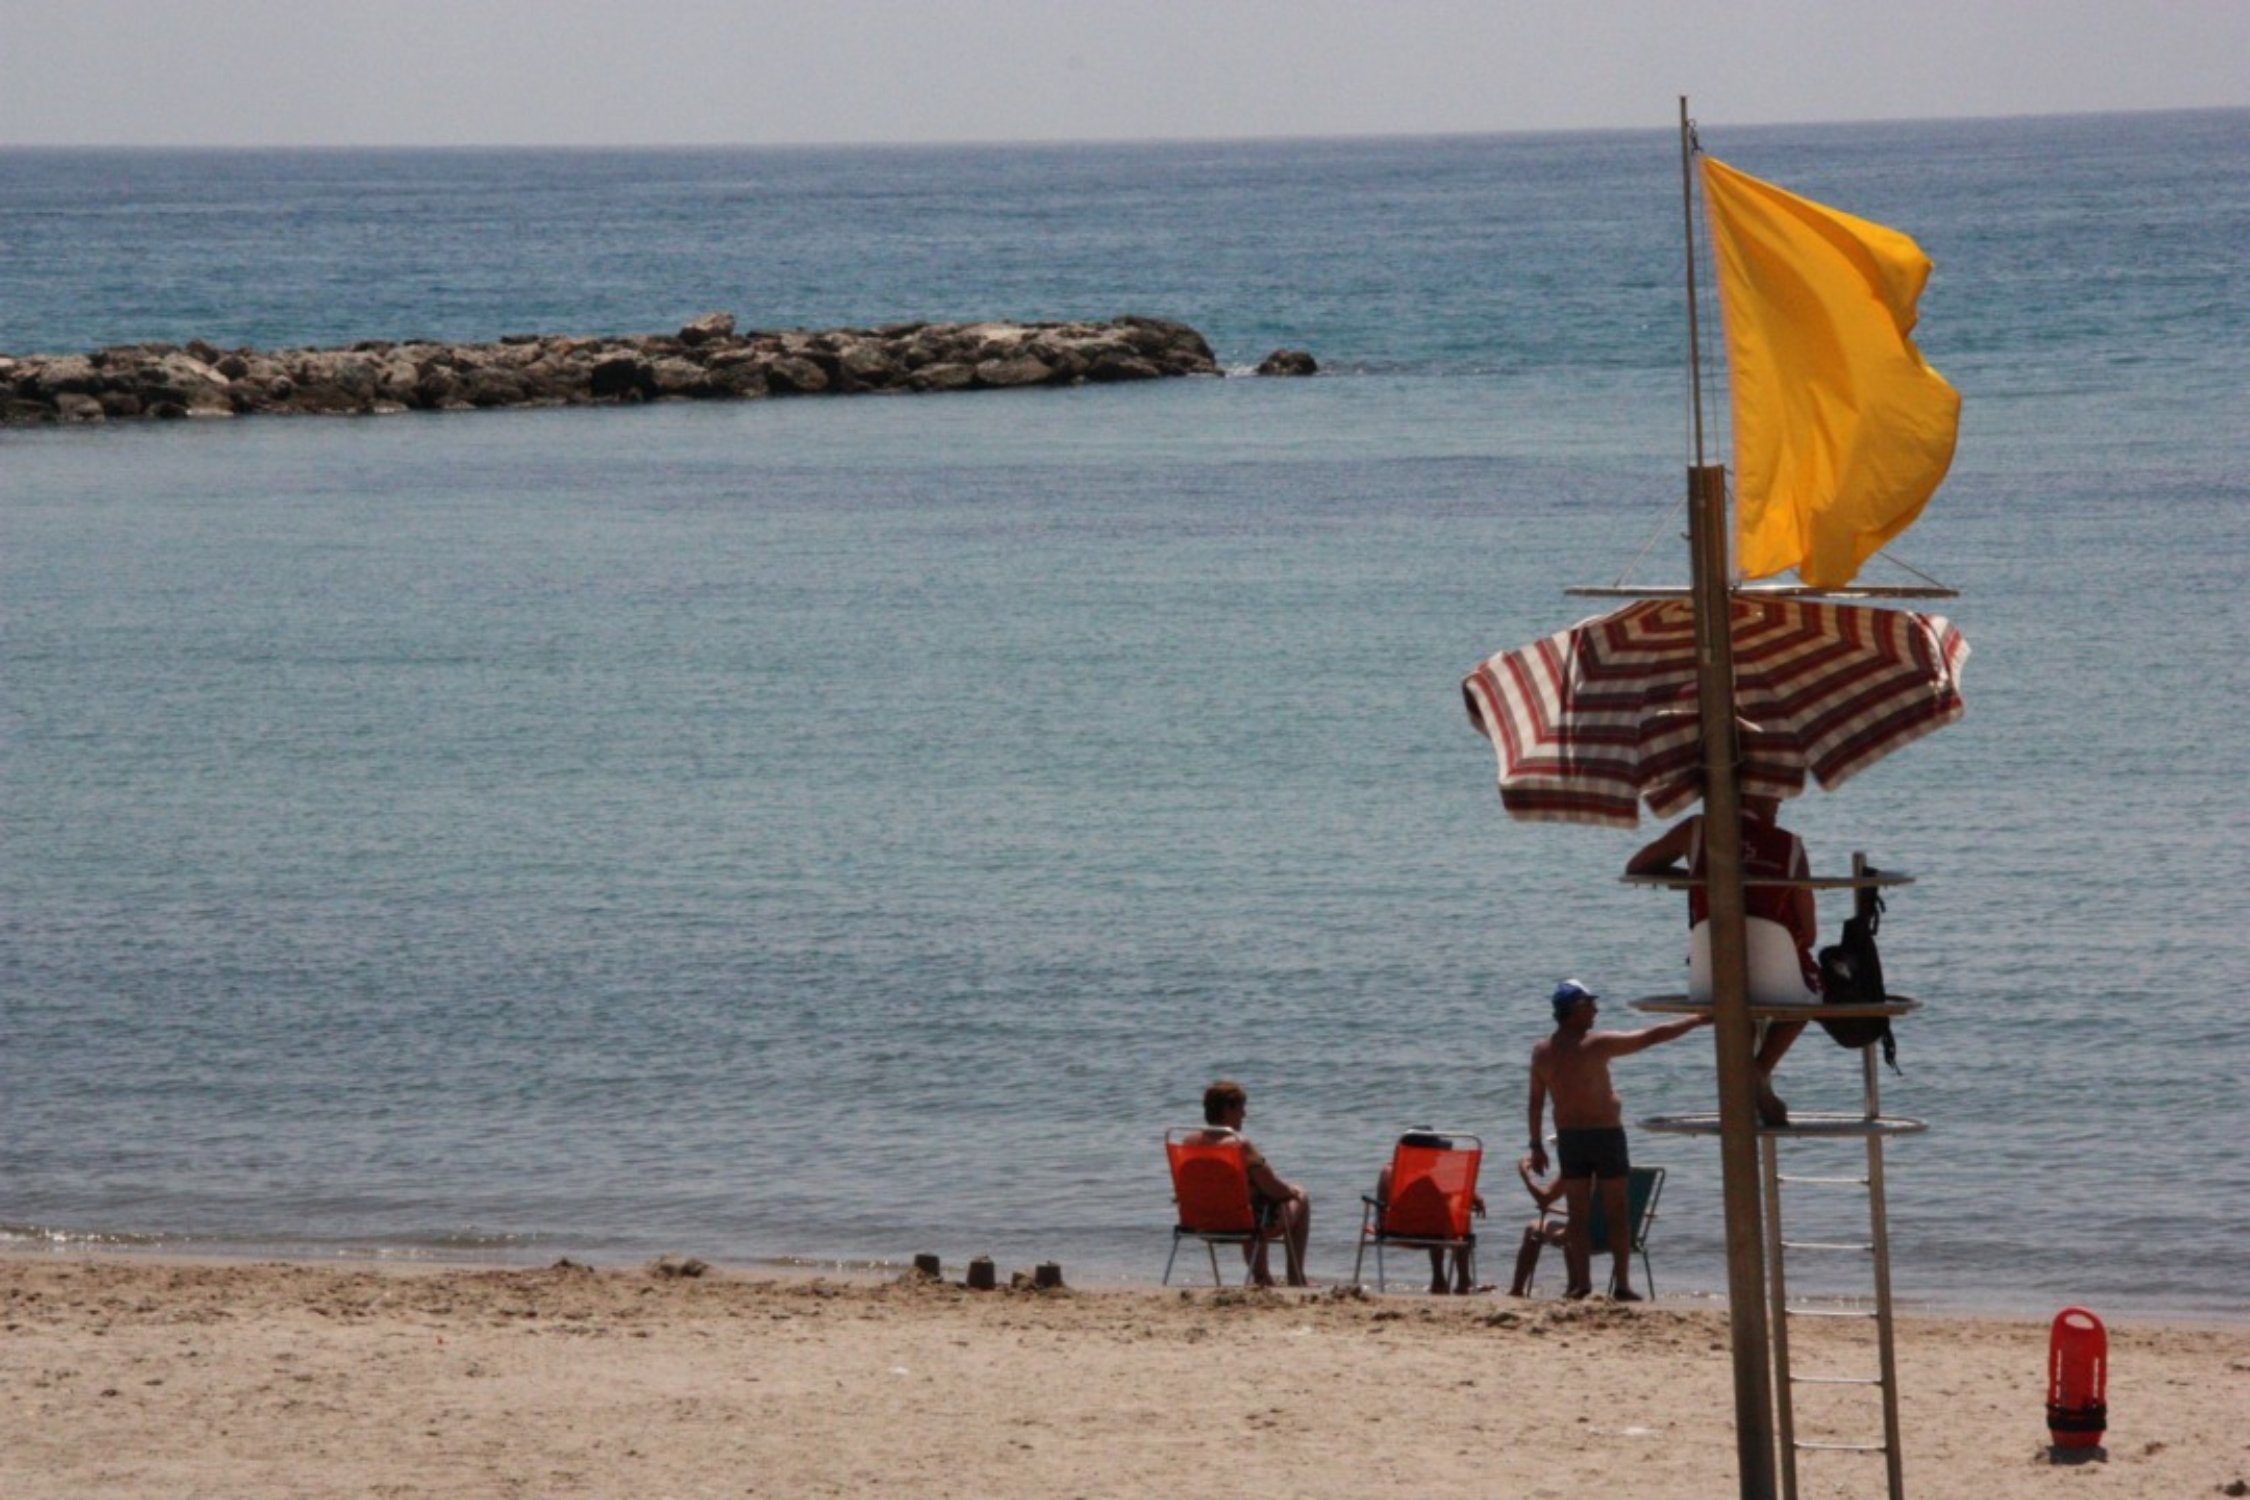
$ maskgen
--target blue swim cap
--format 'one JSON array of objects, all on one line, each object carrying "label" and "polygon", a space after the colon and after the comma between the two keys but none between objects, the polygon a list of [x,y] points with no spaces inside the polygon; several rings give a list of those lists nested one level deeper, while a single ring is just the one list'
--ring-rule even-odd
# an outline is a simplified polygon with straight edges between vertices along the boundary
[{"label": "blue swim cap", "polygon": [[1595,1000],[1599,997],[1591,990],[1575,979],[1566,979],[1556,986],[1550,998],[1554,1012],[1559,1017],[1565,1014],[1581,1000]]}]

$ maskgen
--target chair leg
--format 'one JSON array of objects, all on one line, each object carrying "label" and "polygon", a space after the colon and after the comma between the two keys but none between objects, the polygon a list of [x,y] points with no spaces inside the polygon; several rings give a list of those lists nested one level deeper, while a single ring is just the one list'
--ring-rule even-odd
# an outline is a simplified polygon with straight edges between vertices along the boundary
[{"label": "chair leg", "polygon": [[1176,1229],[1172,1238],[1171,1249],[1160,1285],[1168,1285],[1175,1263],[1181,1237]]},{"label": "chair leg", "polygon": [[1215,1245],[1206,1239],[1205,1243],[1210,1259],[1213,1277],[1215,1286],[1223,1286],[1223,1278],[1217,1259]]}]

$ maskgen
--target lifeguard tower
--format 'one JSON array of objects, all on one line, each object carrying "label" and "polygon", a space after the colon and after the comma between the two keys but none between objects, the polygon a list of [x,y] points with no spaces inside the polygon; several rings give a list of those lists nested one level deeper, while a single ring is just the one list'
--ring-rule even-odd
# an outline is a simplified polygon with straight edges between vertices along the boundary
[{"label": "lifeguard tower", "polygon": [[[1687,471],[1689,586],[1573,588],[1568,594],[1632,599],[1621,609],[1487,660],[1462,683],[1470,719],[1499,753],[1501,801],[1512,818],[1633,828],[1642,804],[1668,818],[1700,800],[1704,818],[1700,874],[1632,877],[1660,885],[1698,885],[1708,912],[1711,1001],[1662,994],[1635,1003],[1656,1014],[1709,1014],[1715,1026],[1716,1111],[1643,1120],[1643,1129],[1717,1139],[1723,1187],[1738,1478],[1743,1500],[1796,1497],[1798,1456],[1817,1451],[1882,1452],[1891,1500],[1904,1496],[1883,1165],[1885,1141],[1925,1130],[1921,1121],[1883,1114],[1872,1049],[1863,1052],[1861,1108],[1759,1123],[1751,1043],[1757,1021],[1911,1016],[1919,1003],[1901,996],[1870,1004],[1770,1007],[1750,1003],[1741,812],[1743,795],[1795,796],[1810,777],[1831,788],[1898,747],[1961,716],[1958,676],[1969,647],[1943,617],[1868,606],[1875,599],[1953,597],[1945,587],[1872,588],[1854,582],[1860,565],[1912,523],[1950,466],[1960,398],[1923,360],[1910,337],[1929,260],[1909,238],[1702,158],[1704,197],[1724,300],[1740,497],[1731,555],[1727,467],[1707,464],[1695,253],[1697,140],[1683,97],[1680,112],[1692,461]],[[1793,1392],[1823,1385],[1870,1387],[1881,1397],[1881,1443],[1797,1439]],[[1841,1315],[1874,1325],[1873,1370],[1796,1372],[1788,1338],[1792,1318]],[[1872,1276],[1872,1310],[1804,1306],[1788,1298],[1788,1255],[1864,1255]],[[1866,1193],[1866,1239],[1796,1240],[1784,1229],[1783,1196],[1830,1189]],[[1855,856],[1851,874],[1760,883],[1852,891],[1863,912],[1882,887],[1909,883]],[[1843,1174],[1797,1170],[1799,1155],[1859,1142],[1865,1168]],[[1799,585],[1757,582],[1794,570]]]},{"label": "lifeguard tower", "polygon": [[[1792,1500],[1798,1495],[1798,1455],[1809,1453],[1882,1454],[1890,1500],[1903,1500],[1904,1490],[1884,1169],[1885,1141],[1926,1131],[1922,1120],[1882,1113],[1876,1045],[1860,1046],[1862,1105],[1856,1112],[1791,1112],[1787,1124],[1757,1126],[1762,1215],[1760,1239],[1782,1494]],[[1796,1390],[1813,1386],[1869,1388],[1880,1399],[1880,1442],[1799,1437],[1795,1418]],[[1871,1324],[1874,1336],[1868,1367],[1800,1373],[1791,1362],[1790,1319],[1849,1319]],[[1791,1252],[1863,1259],[1872,1283],[1866,1308],[1790,1302],[1786,1262]],[[1785,1188],[1794,1193],[1840,1191],[1865,1194],[1866,1238],[1849,1240],[1794,1239],[1785,1226]],[[1743,1009],[1751,1022],[1908,1017],[1922,1007],[1911,996],[1891,995],[1874,1003],[1775,1006],[1747,1003]],[[1871,871],[1864,853],[1854,853],[1852,874],[1787,881],[1747,878],[1745,886],[1781,885],[1852,892],[1860,916],[1865,917],[1878,889],[1914,883],[1905,873]],[[1643,1131],[1717,1139],[1723,1131],[1719,1112],[1653,1116],[1636,1122]],[[1801,1171],[1783,1160],[1785,1146],[1792,1156],[1834,1157],[1833,1147],[1861,1143],[1865,1164],[1857,1171]],[[1635,1000],[1633,1008],[1659,1016],[1714,1015],[1715,1003],[1680,995],[1658,995]],[[1700,882],[1676,875],[1626,875],[1627,884],[1684,889]]]}]

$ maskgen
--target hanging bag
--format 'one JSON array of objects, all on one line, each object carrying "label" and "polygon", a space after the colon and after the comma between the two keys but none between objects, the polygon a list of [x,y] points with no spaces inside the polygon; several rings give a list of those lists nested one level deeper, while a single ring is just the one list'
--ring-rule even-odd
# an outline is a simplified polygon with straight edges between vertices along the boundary
[{"label": "hanging bag", "polygon": [[[1845,921],[1839,943],[1822,948],[1818,954],[1823,1004],[1879,1004],[1887,998],[1876,939],[1884,904],[1879,894],[1864,890],[1856,893],[1856,913]],[[1881,1043],[1885,1062],[1897,1073],[1896,1044],[1888,1016],[1823,1019],[1819,1022],[1839,1046],[1856,1050]]]}]

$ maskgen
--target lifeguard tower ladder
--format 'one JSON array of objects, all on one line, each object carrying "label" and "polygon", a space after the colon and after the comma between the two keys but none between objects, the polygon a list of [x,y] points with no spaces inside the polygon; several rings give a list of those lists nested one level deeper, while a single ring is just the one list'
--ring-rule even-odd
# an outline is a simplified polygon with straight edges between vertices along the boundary
[{"label": "lifeguard tower ladder", "polygon": [[[1797,1500],[1797,1455],[1808,1452],[1883,1453],[1889,1500],[1904,1500],[1883,1153],[1885,1139],[1925,1132],[1923,1120],[1882,1114],[1875,1045],[1861,1048],[1863,1100],[1859,1113],[1792,1112],[1788,1126],[1758,1128],[1763,1184],[1761,1205],[1776,1422],[1784,1497]],[[1797,1386],[1873,1387],[1880,1395],[1884,1439],[1880,1443],[1798,1440],[1795,1430],[1794,1393]],[[1794,1373],[1788,1331],[1791,1317],[1872,1321],[1876,1334],[1876,1372]],[[1873,1309],[1790,1304],[1784,1263],[1790,1251],[1868,1256],[1872,1271]],[[1844,1242],[1788,1239],[1783,1228],[1783,1186],[1865,1191],[1868,1202],[1869,1239]],[[1796,1175],[1782,1172],[1780,1143],[1864,1141],[1865,1175]],[[1851,876],[1745,880],[1745,885],[1854,890],[1857,910],[1867,916],[1878,888],[1913,883],[1910,875],[1870,869],[1863,854],[1854,853]],[[1905,1017],[1920,1009],[1920,1001],[1892,994],[1880,1003],[1748,1007],[1753,1021]],[[1645,1130],[1689,1136],[1719,1136],[1720,1118],[1716,1112],[1647,1118],[1638,1123]],[[1679,994],[1633,1001],[1637,1010],[1664,1015],[1710,1015],[1713,1006]],[[1697,883],[1688,876],[1626,876],[1628,883],[1679,888]]]}]

